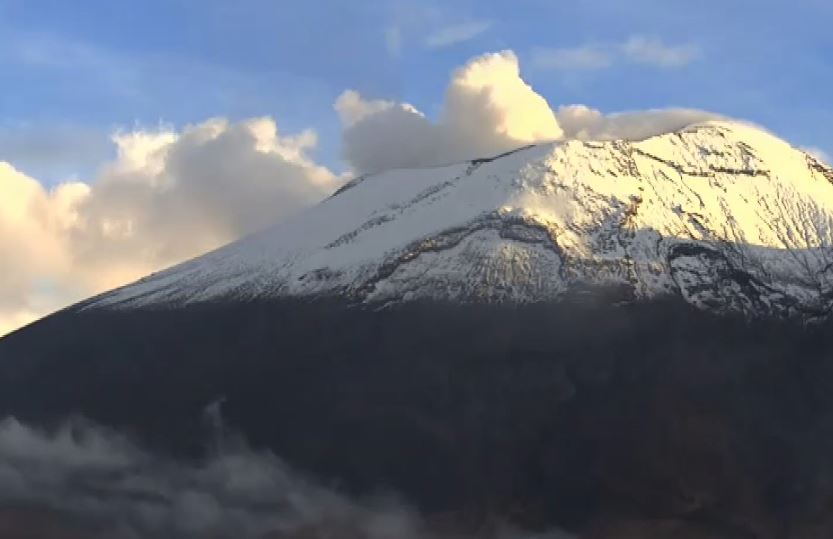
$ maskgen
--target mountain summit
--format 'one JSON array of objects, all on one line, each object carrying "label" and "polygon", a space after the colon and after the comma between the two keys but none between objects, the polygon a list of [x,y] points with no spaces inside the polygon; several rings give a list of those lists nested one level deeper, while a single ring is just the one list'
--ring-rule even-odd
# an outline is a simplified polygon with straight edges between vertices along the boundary
[{"label": "mountain summit", "polygon": [[338,296],[365,303],[387,303],[421,299],[524,303],[554,300],[569,292],[590,287],[616,288],[625,299],[649,299],[671,293],[699,307],[757,315],[820,317],[827,313],[833,303],[833,169],[762,130],[739,123],[715,121],[639,141],[567,141],[528,146],[500,156],[436,168],[391,171],[355,179],[325,201],[297,217],[198,258],[88,301],[84,307],[133,307],[224,300],[303,296]]}]

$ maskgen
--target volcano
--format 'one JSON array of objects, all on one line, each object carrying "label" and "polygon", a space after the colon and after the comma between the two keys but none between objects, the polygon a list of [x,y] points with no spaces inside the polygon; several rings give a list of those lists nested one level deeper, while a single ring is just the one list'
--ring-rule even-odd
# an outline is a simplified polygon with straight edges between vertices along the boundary
[{"label": "volcano", "polygon": [[435,168],[390,171],[354,179],[326,200],[298,216],[195,259],[75,305],[0,339],[0,413],[38,424],[52,424],[68,416],[81,416],[128,434],[154,450],[185,459],[199,459],[210,442],[205,410],[219,411],[227,427],[314,477],[358,496],[389,490],[413,502],[425,514],[475,528],[494,516],[534,529],[558,526],[585,537],[828,537],[833,531],[833,333],[829,319],[833,298],[833,169],[756,127],[716,120],[640,141],[564,141],[525,147],[503,155]]}]

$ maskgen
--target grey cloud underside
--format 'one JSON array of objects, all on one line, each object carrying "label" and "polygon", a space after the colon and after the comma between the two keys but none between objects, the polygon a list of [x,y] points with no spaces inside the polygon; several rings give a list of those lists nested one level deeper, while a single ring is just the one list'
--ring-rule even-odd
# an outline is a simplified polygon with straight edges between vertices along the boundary
[{"label": "grey cloud underside", "polygon": [[422,299],[525,303],[562,298],[565,293],[589,287],[616,288],[627,299],[647,299],[673,293],[700,307],[759,315],[827,316],[833,302],[833,172],[814,158],[755,128],[724,122],[711,122],[641,141],[574,141],[531,146],[491,159],[483,159],[446,167],[394,171],[353,181],[334,196],[295,219],[194,260],[92,300],[87,307],[129,308],[156,304],[175,305],[219,299],[336,295],[367,303],[383,303]]},{"label": "grey cloud underside", "polygon": [[[10,417],[0,421],[0,534],[22,534],[33,539],[73,538],[96,539],[168,539],[231,538],[348,537],[358,539],[437,539],[448,536],[433,532],[420,514],[392,494],[380,494],[355,500],[333,489],[326,488],[303,476],[269,451],[255,451],[221,424],[218,401],[206,408],[206,429],[212,429],[215,443],[210,455],[198,462],[183,462],[145,450],[124,436],[84,420],[69,420],[56,430],[37,429]],[[531,534],[506,526],[489,534],[492,539],[531,539]],[[547,539],[571,539],[570,535],[556,530],[536,536]]]},{"label": "grey cloud underside", "polygon": [[[226,537],[293,537],[311,534],[345,533],[368,539],[389,537],[418,538],[417,516],[392,499],[358,503],[306,480],[268,452],[254,452],[241,445],[199,463],[186,465],[147,453],[116,434],[79,421],[68,423],[54,433],[37,430],[10,418],[0,422],[0,515],[5,523],[3,529],[12,533],[24,526],[28,537],[108,537],[116,539]],[[50,521],[49,529],[57,530],[55,535],[37,531]],[[25,516],[37,515],[38,525]]]}]

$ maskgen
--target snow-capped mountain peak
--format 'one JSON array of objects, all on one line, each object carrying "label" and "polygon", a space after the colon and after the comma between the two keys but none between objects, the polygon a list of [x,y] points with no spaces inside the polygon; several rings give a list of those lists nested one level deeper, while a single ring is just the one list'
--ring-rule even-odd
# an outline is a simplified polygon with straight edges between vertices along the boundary
[{"label": "snow-capped mountain peak", "polygon": [[124,307],[286,296],[340,295],[361,302],[388,302],[424,298],[475,301],[527,302],[556,299],[568,291],[588,286],[615,287],[634,299],[674,293],[699,306],[764,314],[823,316],[830,310],[833,294],[833,169],[758,128],[731,122],[708,122],[639,142],[570,140],[525,147],[497,157],[434,168],[390,171],[352,181],[327,200],[296,217],[203,256],[91,300],[84,307]]}]

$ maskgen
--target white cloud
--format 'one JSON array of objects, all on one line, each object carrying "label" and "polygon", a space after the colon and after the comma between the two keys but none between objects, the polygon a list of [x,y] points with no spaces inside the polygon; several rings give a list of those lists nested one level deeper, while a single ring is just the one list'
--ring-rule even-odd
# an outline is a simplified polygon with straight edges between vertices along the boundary
[{"label": "white cloud", "polygon": [[[21,173],[8,164],[0,161],[0,258],[3,262],[0,266],[0,330],[12,330],[15,325],[28,322],[44,307],[50,307],[48,298],[44,298],[44,290],[55,276],[67,274],[71,266],[71,254],[67,248],[65,240],[70,228],[77,222],[74,206],[88,195],[86,187],[79,184],[65,184],[47,192],[38,181]],[[56,297],[52,300],[59,303],[62,298]]]},{"label": "white cloud", "polygon": [[517,57],[510,50],[500,53],[484,55],[474,59],[456,71],[446,92],[444,116],[445,122],[454,129],[456,135],[468,135],[472,149],[478,149],[481,144],[476,138],[492,138],[491,143],[498,149],[503,149],[507,142],[513,144],[555,139],[561,136],[561,131],[547,101],[537,93],[521,78]]},{"label": "white cloud", "polygon": [[39,182],[17,171],[11,164],[0,162],[0,259],[5,260],[0,271],[0,329],[6,331],[39,315],[88,295],[129,282],[151,272],[202,253],[272,223],[320,200],[336,187],[336,179],[330,171],[312,162],[305,153],[316,145],[315,134],[308,131],[295,136],[280,136],[270,118],[257,118],[233,124],[219,118],[186,128],[181,132],[166,130],[119,133],[112,138],[117,148],[117,159],[106,165],[91,183],[69,182],[47,191]]},{"label": "white cloud", "polygon": [[593,44],[570,48],[537,48],[532,51],[532,64],[539,68],[568,71],[573,70],[599,70],[609,68],[621,62],[627,62],[652,66],[658,68],[678,68],[690,64],[701,56],[701,49],[695,44],[668,45],[658,38],[642,36],[632,36],[622,43]]},{"label": "white cloud", "polygon": [[333,187],[333,176],[329,171],[314,164],[303,153],[316,142],[310,133],[294,137],[279,137],[272,119],[260,118],[235,124],[219,119],[186,128],[182,133],[166,132],[115,137],[119,148],[119,159],[105,170],[92,187],[90,196],[77,207],[84,221],[73,229],[73,255],[101,287],[113,286],[228,242],[320,200]]},{"label": "white cloud", "polygon": [[476,57],[453,74],[446,93],[442,112],[438,122],[432,122],[411,105],[380,101],[365,101],[356,92],[345,92],[335,105],[345,126],[343,141],[344,157],[357,172],[369,172],[399,167],[435,165],[498,153],[530,142],[558,139],[562,134],[554,113],[546,101],[521,79],[517,57],[509,51]]},{"label": "white cloud", "polygon": [[353,90],[347,90],[341,94],[335,102],[334,107],[344,127],[352,127],[367,117],[377,113],[383,112],[396,106],[395,102],[384,100],[364,100],[359,93]]},{"label": "white cloud", "polygon": [[425,40],[425,45],[429,48],[443,48],[471,40],[489,30],[493,23],[489,21],[471,21],[444,27],[429,35]]},{"label": "white cloud", "polygon": [[415,108],[407,104],[378,101],[365,101],[356,93],[347,91],[336,101],[336,109],[344,122],[343,145],[342,151],[345,159],[357,173],[376,172],[393,168],[414,167],[435,163],[442,159],[443,151],[440,141],[435,138],[435,127]]},{"label": "white cloud", "polygon": [[595,45],[588,45],[583,47],[552,49],[538,48],[533,51],[532,58],[532,63],[537,67],[544,69],[571,70],[596,70],[610,67],[613,63],[614,59],[610,51],[603,47]]},{"label": "white cloud", "polygon": [[719,118],[716,114],[690,109],[668,109],[605,115],[599,111],[580,105],[561,107],[556,111],[521,78],[517,57],[508,51],[475,58],[454,72],[446,92],[442,111],[437,121],[431,121],[410,104],[381,100],[365,100],[355,91],[344,92],[335,105],[344,126],[343,149],[345,159],[358,174],[388,169],[435,165],[492,155],[526,144],[566,138],[591,139],[643,139],[660,133],[674,131],[692,123]]},{"label": "white cloud", "polygon": [[662,68],[673,68],[685,66],[698,58],[701,53],[700,48],[692,44],[672,46],[666,44],[660,39],[642,36],[632,36],[622,46],[622,51],[627,59],[636,63],[650,65]]}]

